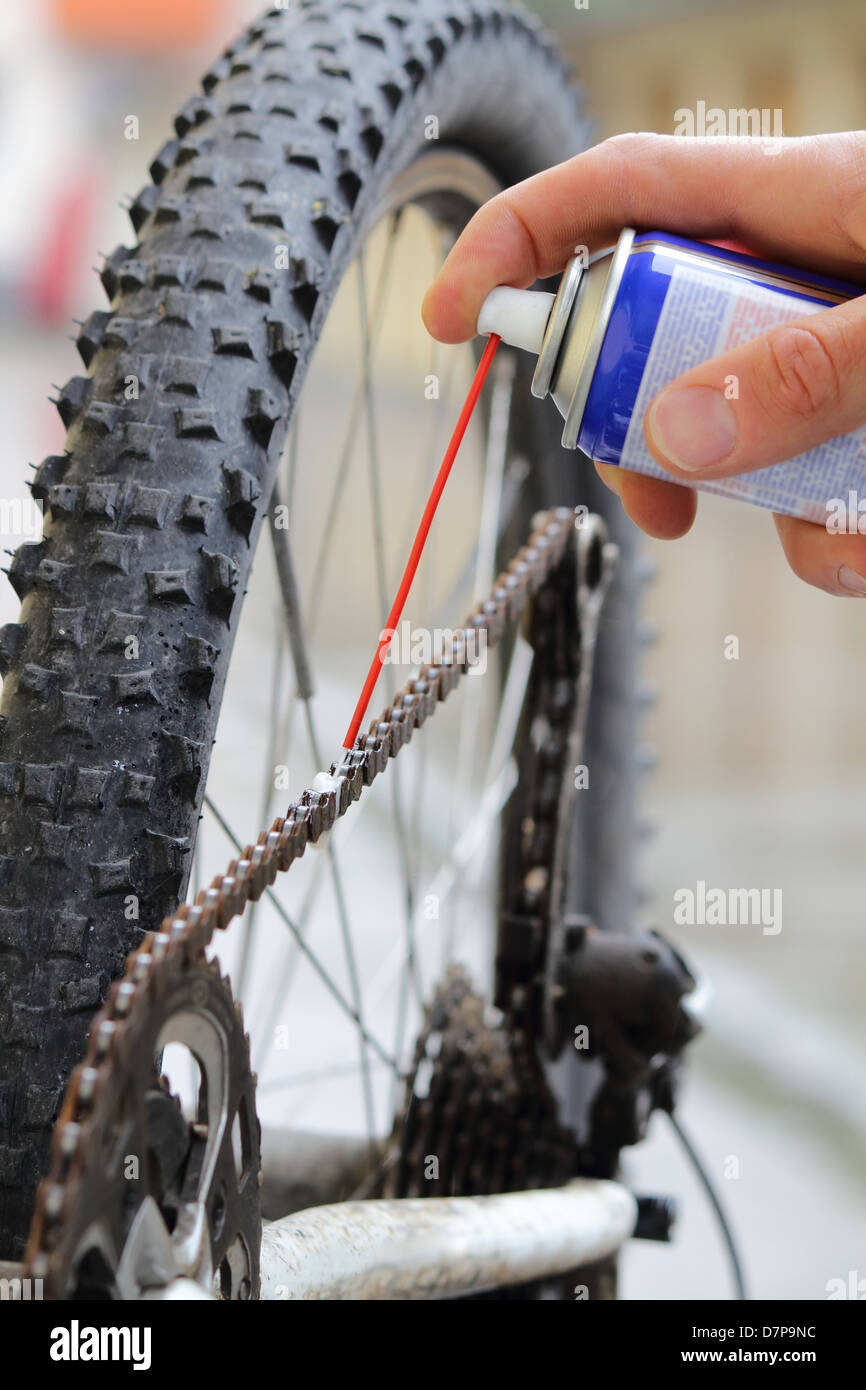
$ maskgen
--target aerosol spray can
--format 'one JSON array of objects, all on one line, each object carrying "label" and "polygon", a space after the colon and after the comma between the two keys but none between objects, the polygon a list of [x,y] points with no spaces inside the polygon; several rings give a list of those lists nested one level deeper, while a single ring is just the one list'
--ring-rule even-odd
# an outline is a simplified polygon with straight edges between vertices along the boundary
[{"label": "aerosol spray can", "polygon": [[[539,355],[531,389],[538,398],[550,394],[566,422],[561,443],[596,460],[668,480],[671,476],[657,464],[644,441],[643,417],[654,395],[684,371],[776,326],[863,294],[862,287],[662,232],[623,230],[615,247],[590,257],[578,254],[566,266],[556,295],[500,287],[487,296],[478,319],[478,333],[498,333],[504,341]],[[863,493],[866,482],[866,426],[789,460],[740,476],[708,481],[677,480],[701,490],[735,498],[825,525],[834,502]]]}]

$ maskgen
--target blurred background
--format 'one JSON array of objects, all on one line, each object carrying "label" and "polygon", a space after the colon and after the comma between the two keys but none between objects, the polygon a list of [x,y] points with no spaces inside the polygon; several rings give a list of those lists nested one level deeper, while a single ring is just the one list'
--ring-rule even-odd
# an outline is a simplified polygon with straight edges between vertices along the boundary
[{"label": "blurred background", "polygon": [[[769,515],[704,498],[693,533],[676,544],[645,543],[659,568],[648,606],[660,633],[646,664],[661,696],[647,721],[660,761],[646,785],[646,809],[657,830],[645,849],[646,920],[675,935],[716,987],[707,1036],[695,1049],[682,1113],[734,1217],[754,1295],[783,1299],[823,1299],[830,1279],[866,1278],[866,1117],[864,989],[866,982],[866,798],[858,781],[866,761],[862,665],[864,607],[808,590],[787,572]],[[152,0],[144,7],[92,0],[33,0],[0,13],[0,403],[3,432],[0,481],[4,498],[23,497],[27,465],[62,447],[63,429],[47,398],[48,387],[82,370],[67,335],[104,298],[90,269],[101,253],[133,237],[120,203],[146,182],[148,162],[171,130],[171,119],[221,46],[262,7],[261,0]],[[539,0],[534,6],[574,61],[600,138],[626,129],[674,130],[676,109],[708,106],[781,109],[785,135],[866,127],[866,39],[859,0],[727,0],[591,0],[585,9],[563,0]],[[679,1238],[671,1248],[634,1247],[626,1257],[622,1293],[629,1298],[722,1297],[729,1289],[719,1242],[700,1191],[660,1120],[647,1145],[629,1160],[629,1175],[642,1190],[678,1193],[683,1207]],[[709,886],[781,888],[784,928],[772,937],[755,928],[674,927],[673,894],[703,878]],[[5,585],[0,594],[0,622],[15,619],[16,597]],[[739,659],[725,659],[725,642],[739,638]]]}]

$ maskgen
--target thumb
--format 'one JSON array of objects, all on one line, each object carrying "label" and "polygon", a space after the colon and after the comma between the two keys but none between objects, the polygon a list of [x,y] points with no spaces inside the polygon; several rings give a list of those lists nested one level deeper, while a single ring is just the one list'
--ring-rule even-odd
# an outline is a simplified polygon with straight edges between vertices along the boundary
[{"label": "thumb", "polygon": [[686,372],[657,395],[648,408],[644,425],[647,444],[657,461],[674,475],[693,480],[696,474],[708,479],[744,473],[789,459],[866,423],[866,296],[793,320]]}]

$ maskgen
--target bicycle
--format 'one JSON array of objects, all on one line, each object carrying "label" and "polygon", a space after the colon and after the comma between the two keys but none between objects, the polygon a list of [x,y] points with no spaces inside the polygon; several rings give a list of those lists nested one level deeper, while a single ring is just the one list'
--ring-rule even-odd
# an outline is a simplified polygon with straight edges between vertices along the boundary
[{"label": "bicycle", "polygon": [[[139,243],[112,252],[100,274],[112,305],[83,323],[77,345],[90,375],[68,381],[56,402],[69,431],[65,453],[41,463],[31,485],[46,514],[43,541],[19,548],[8,571],[23,612],[0,636],[4,677],[2,801],[0,1254],[24,1267],[54,1297],[294,1297],[613,1296],[616,1252],[635,1227],[664,1236],[666,1212],[635,1200],[615,1181],[620,1147],[639,1138],[649,1107],[672,1108],[676,1062],[694,1027],[687,1004],[695,979],[668,945],[634,928],[641,570],[632,530],[596,478],[559,450],[554,413],[531,401],[526,363],[502,350],[483,431],[475,428],[413,593],[409,627],[434,643],[403,690],[385,667],[386,714],[324,773],[326,747],[362,673],[361,652],[381,626],[407,531],[437,452],[457,377],[473,353],[414,347],[398,283],[423,285],[422,236],[430,273],[474,209],[497,190],[582,148],[590,131],[561,62],[534,20],[496,3],[305,0],[272,9],[225,51],[180,114],[129,214]],[[309,1206],[307,1235],[340,1252],[333,1223],[353,1219],[371,1240],[413,1239],[417,1258],[403,1279],[331,1264],[317,1279],[287,1244],[281,1217]],[[426,457],[407,467],[386,437],[374,388],[376,356],[413,384],[415,409],[395,403],[400,436]],[[282,791],[311,788],[247,848],[226,798],[256,802],[267,825]],[[470,1269],[439,1246],[445,1219],[462,1222],[481,1253]],[[514,1241],[526,1205],[540,1229],[568,1231],[521,1254]],[[234,996],[252,999],[258,1089]],[[251,900],[254,906],[218,943],[234,985],[223,979],[210,938]],[[297,1119],[307,1106],[313,1133],[261,1131],[259,1121]],[[387,765],[389,830],[351,831],[386,815],[383,787],[360,794]],[[422,626],[474,602],[474,617],[461,629]],[[474,633],[496,669],[472,679]],[[372,566],[354,516],[369,507]],[[291,897],[274,895],[274,878],[292,863]],[[273,943],[286,928],[290,945],[269,977]],[[587,1061],[572,1037],[591,1018]],[[364,907],[363,950],[349,924]],[[462,705],[442,702],[462,675]],[[650,1026],[647,999],[667,1001]]]}]

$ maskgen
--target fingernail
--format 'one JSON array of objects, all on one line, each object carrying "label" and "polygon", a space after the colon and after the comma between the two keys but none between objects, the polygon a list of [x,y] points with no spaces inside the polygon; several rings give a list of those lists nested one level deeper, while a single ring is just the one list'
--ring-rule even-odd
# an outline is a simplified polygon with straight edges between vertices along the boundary
[{"label": "fingernail", "polygon": [[697,471],[720,463],[732,452],[737,436],[736,417],[733,408],[720,390],[706,386],[671,388],[658,396],[651,407],[648,418],[648,430],[654,445],[667,460],[686,471]]},{"label": "fingernail", "polygon": [[866,579],[849,567],[842,565],[837,574],[837,580],[840,586],[848,592],[860,596],[866,596]]}]

